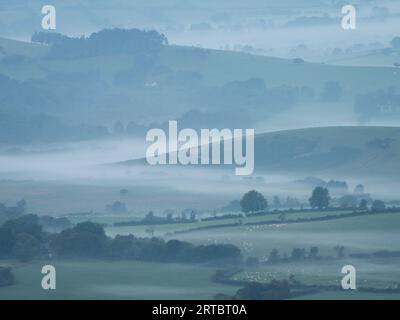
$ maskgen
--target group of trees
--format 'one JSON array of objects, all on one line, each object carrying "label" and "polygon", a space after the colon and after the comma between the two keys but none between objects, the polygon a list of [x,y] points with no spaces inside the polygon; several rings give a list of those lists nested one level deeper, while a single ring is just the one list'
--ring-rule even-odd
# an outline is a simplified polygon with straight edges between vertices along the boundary
[{"label": "group of trees", "polygon": [[268,257],[268,263],[275,263],[280,262],[283,260],[299,260],[308,258],[311,259],[315,259],[319,257],[318,255],[319,253],[319,248],[315,246],[314,246],[309,249],[308,253],[305,248],[293,248],[290,257],[285,256],[281,256],[276,248],[271,251]]},{"label": "group of trees", "polygon": [[[288,262],[301,260],[306,259],[319,259],[323,257],[319,255],[319,248],[316,246],[312,246],[308,251],[304,248],[293,248],[289,256],[285,252],[282,256],[276,248],[272,249],[268,257],[267,262],[270,263]],[[335,254],[335,258],[342,259],[345,255],[345,247],[340,245],[333,247]]]},{"label": "group of trees", "polygon": [[[268,206],[268,201],[262,194],[254,190],[251,190],[242,197],[240,204],[242,211],[247,214],[267,210]],[[358,196],[364,196],[364,188],[362,185],[357,185],[354,190],[354,195],[345,195],[339,199],[340,207],[342,208],[355,209],[364,211],[368,210],[368,200],[364,197],[359,200]],[[315,209],[323,210],[330,207],[331,197],[328,188],[320,186],[318,186],[313,189],[312,194],[309,200],[310,208]],[[383,200],[373,200],[371,206],[371,211],[377,212],[385,210],[387,208]],[[282,206],[278,196],[273,196],[273,207],[278,208]],[[278,218],[283,221],[284,217]]]},{"label": "group of trees", "polygon": [[22,261],[27,261],[43,253],[45,235],[42,230],[42,227],[39,223],[38,217],[34,215],[24,215],[18,218],[6,221],[0,228],[0,257],[3,258],[14,257]]},{"label": "group of trees", "polygon": [[361,121],[367,121],[374,118],[379,116],[396,115],[400,115],[400,93],[396,89],[391,87],[386,89],[381,89],[363,94],[358,95],[355,102],[354,109],[358,116]]},{"label": "group of trees", "polygon": [[36,257],[49,256],[66,258],[81,257],[86,257],[110,259],[127,259],[148,261],[171,262],[214,262],[237,263],[242,261],[242,256],[239,248],[230,244],[194,245],[190,243],[174,240],[167,241],[157,238],[138,238],[132,235],[124,236],[119,235],[114,238],[107,237],[102,226],[91,222],[84,222],[60,232],[51,234],[44,232],[36,215],[24,215],[19,218],[7,221],[0,228],[0,258],[16,258],[23,261],[28,261]]},{"label": "group of trees", "polygon": [[32,42],[42,43],[51,45],[51,55],[58,58],[75,58],[102,55],[123,54],[151,54],[160,50],[162,46],[168,44],[167,38],[163,35],[153,30],[147,31],[136,29],[123,29],[115,28],[113,29],[106,29],[93,33],[88,37],[73,38],[61,34],[49,32],[37,32],[31,37]]},{"label": "group of trees", "polygon": [[0,204],[0,223],[4,222],[7,220],[19,217],[25,213],[26,206],[26,202],[25,200],[21,200],[17,202],[15,206],[6,206],[5,204],[1,203]]}]

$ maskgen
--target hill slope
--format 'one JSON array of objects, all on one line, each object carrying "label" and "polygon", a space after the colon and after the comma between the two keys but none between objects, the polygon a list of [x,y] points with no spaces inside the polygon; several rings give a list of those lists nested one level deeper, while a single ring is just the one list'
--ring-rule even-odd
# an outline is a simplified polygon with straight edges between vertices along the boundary
[{"label": "hill slope", "polygon": [[[275,132],[255,135],[255,170],[257,174],[264,172],[289,173],[309,175],[310,174],[329,174],[335,176],[354,176],[361,175],[388,178],[400,177],[400,127],[390,127],[351,126],[347,127],[328,127],[310,128]],[[134,165],[146,163],[145,159],[124,161],[123,165]],[[210,166],[210,168],[218,168],[218,166]]]}]

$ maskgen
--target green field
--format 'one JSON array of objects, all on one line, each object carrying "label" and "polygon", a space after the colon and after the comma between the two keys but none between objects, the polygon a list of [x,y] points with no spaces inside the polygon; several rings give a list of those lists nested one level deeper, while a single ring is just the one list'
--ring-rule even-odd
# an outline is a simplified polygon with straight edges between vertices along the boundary
[{"label": "green field", "polygon": [[[347,256],[351,253],[370,253],[380,250],[400,250],[399,240],[400,214],[393,213],[337,219],[328,221],[308,222],[286,224],[224,227],[164,236],[165,239],[180,239],[198,244],[223,243],[231,243],[239,246],[245,256],[258,256],[262,262],[255,266],[243,266],[243,271],[235,275],[232,279],[267,282],[273,279],[288,279],[290,275],[294,275],[296,280],[308,285],[339,286],[342,277],[341,268],[348,264],[355,266],[357,271],[357,288],[363,287],[383,289],[396,287],[400,281],[400,258],[378,258],[358,259]],[[212,283],[211,278],[217,268],[187,264],[154,263],[131,261],[101,261],[97,260],[79,261],[65,261],[37,261],[27,264],[14,263],[13,271],[17,280],[17,285],[0,288],[0,299],[20,298],[25,299],[210,299],[217,293],[234,294],[238,287]],[[286,262],[275,264],[264,264],[263,260],[273,248],[277,248],[281,254],[290,254],[293,247],[308,249],[312,246],[319,246],[319,256],[325,257],[318,260],[305,260]],[[301,299],[400,299],[400,294],[322,290],[319,294],[302,295]],[[41,277],[40,269],[43,264],[54,264],[57,270],[57,290],[50,292],[43,291],[40,286]],[[146,235],[144,231],[148,226],[106,228],[108,235],[119,233],[133,233],[138,236]],[[198,225],[209,225],[222,223],[217,221],[181,225],[155,226],[158,232],[170,232]],[[306,213],[287,213],[287,219],[299,217],[324,216],[327,212]],[[243,218],[243,223],[252,222],[271,221],[276,215],[260,217]],[[336,245],[345,245],[345,257],[341,259],[334,258]],[[3,260],[4,264],[11,263]]]},{"label": "green field", "polygon": [[290,255],[292,249],[296,247],[308,249],[313,246],[319,247],[321,255],[334,256],[334,246],[343,245],[347,253],[372,252],[382,250],[400,250],[400,235],[398,231],[400,227],[400,214],[384,214],[377,216],[366,216],[347,218],[327,221],[309,222],[290,224],[244,226],[210,229],[188,233],[174,235],[169,237],[196,243],[232,243],[238,245],[247,256],[267,257],[271,250],[275,248],[281,252]]},{"label": "green field", "polygon": [[[356,268],[357,284],[357,288],[375,288],[382,289],[395,286],[400,283],[400,259],[396,258],[368,260],[351,258],[346,258],[342,259],[331,259],[315,261],[301,261],[290,263],[286,263],[262,265],[246,268],[246,270],[236,275],[233,279],[242,280],[248,280],[262,282],[268,282],[274,279],[288,279],[291,274],[295,275],[295,279],[305,284],[309,285],[336,286],[340,287],[340,282],[343,276],[340,271],[344,265],[352,265]],[[400,299],[400,294],[397,295]]]},{"label": "green field", "polygon": [[[170,233],[179,232],[186,232],[197,228],[201,228],[209,226],[217,226],[242,222],[243,224],[248,223],[269,222],[278,220],[278,214],[269,214],[267,215],[252,217],[234,218],[210,221],[201,221],[194,223],[174,224],[154,225],[154,236],[164,236],[175,237]],[[112,223],[105,229],[108,235],[113,237],[118,234],[124,235],[131,234],[138,236],[146,236],[146,229],[148,229],[148,225],[140,226],[113,226]],[[322,211],[318,212],[305,212],[287,213],[285,218],[290,219],[321,217],[334,213],[329,213]],[[343,211],[339,213],[346,213],[350,211]],[[222,229],[217,229],[215,232]],[[224,226],[222,230],[226,229]],[[193,232],[199,232],[198,230]]]},{"label": "green field", "polygon": [[[271,86],[287,85],[306,86],[320,88],[325,81],[339,81],[347,91],[353,93],[368,90],[375,90],[379,87],[385,88],[399,83],[400,77],[399,72],[393,72],[394,68],[359,66],[337,66],[314,63],[295,64],[290,60],[226,51],[176,46],[167,46],[160,53],[157,64],[161,66],[167,66],[176,71],[187,71],[200,73],[203,77],[203,84],[220,86],[229,81],[244,80],[254,77],[262,78]],[[14,41],[0,38],[0,46],[2,45],[11,53],[26,56],[30,58],[22,64],[18,64],[18,69],[0,66],[0,73],[19,80],[44,77],[51,72],[86,72],[93,71],[100,72],[102,79],[111,81],[113,76],[118,72],[134,66],[134,60],[126,55],[113,56],[109,57],[105,56],[67,60],[47,59],[41,59],[46,53],[49,48],[40,45]],[[124,94],[130,94],[128,89]],[[369,80],[373,78],[373,83]]]},{"label": "green field", "polygon": [[[38,261],[24,265],[18,265],[13,269],[17,281],[16,285],[0,288],[0,300],[7,299],[212,299],[214,295],[218,293],[233,294],[237,288],[213,283],[211,277],[216,269],[193,265],[165,264],[138,262],[70,261]],[[41,267],[46,264],[51,264],[56,267],[57,275],[57,289],[52,291],[46,291],[41,288]]]}]

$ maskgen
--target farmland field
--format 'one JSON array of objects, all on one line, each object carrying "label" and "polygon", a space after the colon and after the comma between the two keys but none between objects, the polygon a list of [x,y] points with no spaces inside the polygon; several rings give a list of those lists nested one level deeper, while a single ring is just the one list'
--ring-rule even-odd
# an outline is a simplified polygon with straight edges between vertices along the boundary
[{"label": "farmland field", "polygon": [[343,245],[348,253],[372,252],[382,250],[400,250],[400,235],[398,231],[400,227],[400,214],[384,214],[375,216],[364,216],[325,221],[309,222],[289,224],[242,226],[205,230],[175,235],[171,237],[197,243],[223,243],[228,242],[238,245],[246,255],[252,255],[260,257],[266,257],[272,249],[276,248],[282,253],[289,254],[294,247],[309,248],[313,246],[318,246],[322,255],[334,255],[334,246]]},{"label": "farmland field", "polygon": [[[233,294],[237,288],[213,283],[210,279],[216,268],[191,265],[147,263],[141,262],[121,262],[85,261],[38,261],[27,264],[20,264],[15,266],[14,271],[17,281],[15,286],[0,288],[0,300],[7,299],[212,299],[214,295],[218,293]],[[53,291],[42,290],[41,283],[42,276],[41,271],[42,266],[51,263],[57,268],[57,289]]]}]

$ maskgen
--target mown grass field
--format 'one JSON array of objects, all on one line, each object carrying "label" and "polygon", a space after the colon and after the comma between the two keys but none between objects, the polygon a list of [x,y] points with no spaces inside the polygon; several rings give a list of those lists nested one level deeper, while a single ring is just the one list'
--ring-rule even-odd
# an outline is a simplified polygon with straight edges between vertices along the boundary
[{"label": "mown grass field", "polygon": [[[28,264],[18,265],[13,268],[17,283],[12,286],[0,288],[0,300],[9,299],[212,299],[216,293],[233,294],[237,288],[214,283],[210,280],[216,268],[203,267],[195,265],[168,264],[141,262],[134,261],[130,262],[119,261],[115,262],[93,261],[37,261]],[[42,276],[41,269],[44,264],[51,264],[56,267],[57,275],[57,289],[52,291],[42,290],[41,283]]]}]

